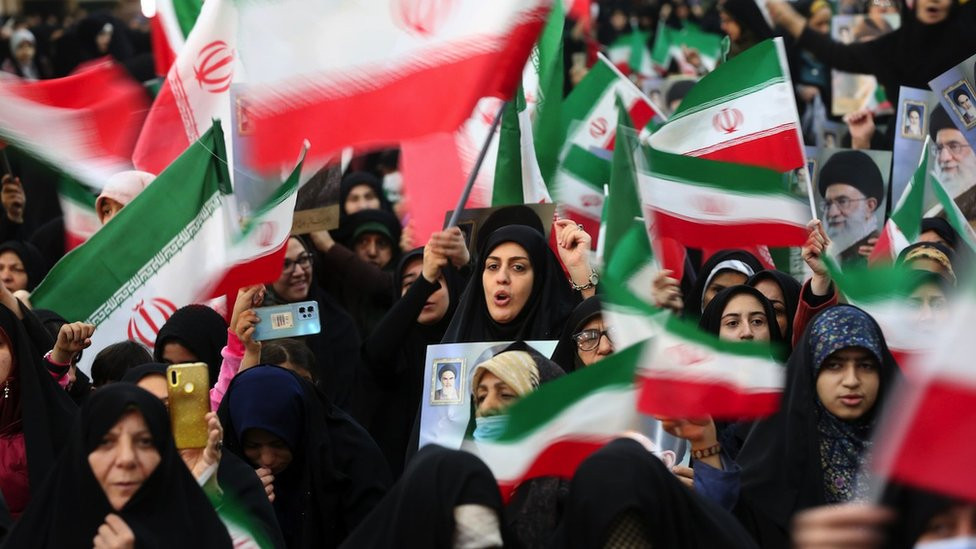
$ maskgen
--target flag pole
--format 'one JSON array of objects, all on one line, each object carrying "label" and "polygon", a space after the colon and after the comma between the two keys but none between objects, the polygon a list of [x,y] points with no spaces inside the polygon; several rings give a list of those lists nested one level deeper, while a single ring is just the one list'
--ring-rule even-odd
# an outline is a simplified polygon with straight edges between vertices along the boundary
[{"label": "flag pole", "polygon": [[460,215],[468,199],[475,182],[478,173],[486,155],[493,137],[501,121],[503,113],[510,101],[506,100],[501,105],[493,121],[485,141],[482,146],[476,161],[468,178],[465,187],[453,212],[446,226],[447,228],[456,226]]},{"label": "flag pole", "polygon": [[2,156],[2,164],[5,172],[13,177],[13,172],[5,148],[0,149],[0,156]]}]

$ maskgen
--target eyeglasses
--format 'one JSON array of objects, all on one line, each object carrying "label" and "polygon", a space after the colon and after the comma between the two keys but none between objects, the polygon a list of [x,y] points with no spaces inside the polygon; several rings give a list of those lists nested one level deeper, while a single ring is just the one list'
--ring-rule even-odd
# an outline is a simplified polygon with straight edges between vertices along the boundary
[{"label": "eyeglasses", "polygon": [[311,254],[307,253],[299,255],[295,260],[287,259],[284,260],[283,272],[289,273],[293,271],[296,264],[306,270],[310,267],[312,258]]},{"label": "eyeglasses", "polygon": [[608,330],[587,329],[575,334],[572,337],[576,342],[579,349],[585,351],[592,351],[598,347],[602,337],[605,335],[612,346],[612,339]]},{"label": "eyeglasses", "polygon": [[948,148],[950,153],[955,156],[962,152],[964,149],[969,148],[969,144],[952,141],[944,144],[937,144],[936,147],[937,152],[941,154],[944,149]]},{"label": "eyeglasses", "polygon": [[836,205],[840,211],[846,211],[851,207],[853,203],[866,200],[869,198],[863,198],[855,199],[841,196],[835,200],[825,200],[823,203],[823,210],[826,214],[831,208],[831,207]]}]

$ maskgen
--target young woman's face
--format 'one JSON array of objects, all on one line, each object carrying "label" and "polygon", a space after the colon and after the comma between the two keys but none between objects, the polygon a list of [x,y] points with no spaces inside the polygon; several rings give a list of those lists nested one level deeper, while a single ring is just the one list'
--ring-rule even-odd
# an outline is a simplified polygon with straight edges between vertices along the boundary
[{"label": "young woman's face", "polygon": [[161,374],[151,374],[145,376],[137,382],[137,386],[146,390],[161,401],[168,410],[168,390],[166,377]]},{"label": "young woman's face", "polygon": [[[441,287],[428,297],[426,302],[417,319],[418,323],[424,325],[433,325],[440,321],[447,312],[450,300],[446,282],[442,274],[437,279]],[[407,263],[402,274],[401,296],[405,294],[417,277],[422,276],[422,259],[418,258]]]},{"label": "young woman's face", "polygon": [[741,29],[738,23],[724,11],[720,11],[720,28],[729,38],[730,42],[736,42],[741,36]]},{"label": "young woman's face", "polygon": [[350,215],[363,210],[372,209],[380,209],[381,205],[380,200],[372,186],[365,184],[361,184],[353,187],[348,194],[344,205],[346,214]]},{"label": "young woman's face", "polygon": [[276,294],[286,301],[292,303],[305,300],[308,295],[310,288],[312,273],[311,255],[307,252],[302,244],[295,238],[289,238],[285,258],[285,267],[278,279],[272,286]]},{"label": "young woman's face", "polygon": [[722,313],[718,335],[720,339],[731,341],[770,341],[769,321],[764,308],[758,299],[748,294],[739,294],[730,299]]},{"label": "young woman's face", "polygon": [[170,364],[182,364],[199,362],[199,358],[195,354],[182,344],[174,341],[166,343],[163,347],[162,356],[163,362]]},{"label": "young woman's face", "polygon": [[152,435],[141,413],[136,409],[125,414],[103,437],[99,444],[87,457],[93,474],[103,490],[110,504],[116,511],[121,510],[158,466],[162,458],[154,443]]},{"label": "young woman's face", "polygon": [[293,460],[293,454],[288,445],[279,437],[265,430],[257,428],[247,429],[244,434],[242,444],[245,455],[254,466],[268,468],[275,476],[285,470]]},{"label": "young woman's face", "polygon": [[28,285],[28,276],[24,265],[20,257],[14,252],[8,250],[0,254],[0,280],[9,291],[26,290]]},{"label": "young woman's face", "polygon": [[748,278],[745,274],[737,271],[729,270],[724,270],[713,276],[703,293],[702,300],[702,311],[706,307],[711,300],[721,291],[731,286],[744,284]]},{"label": "young woman's face", "polygon": [[872,409],[877,399],[880,385],[879,365],[877,360],[871,352],[861,347],[849,347],[834,352],[825,359],[819,371],[816,382],[817,395],[824,407],[833,415],[841,420],[852,421],[862,417]]},{"label": "young woman's face", "polygon": [[918,21],[924,24],[936,24],[941,22],[947,18],[951,7],[952,0],[917,0],[916,13],[916,17]]},{"label": "young woman's face", "polygon": [[755,288],[769,300],[773,307],[776,316],[776,320],[781,334],[786,334],[789,320],[787,317],[787,312],[784,295],[780,286],[774,281],[770,279],[763,279],[755,284]]},{"label": "young woman's face", "polygon": [[533,268],[527,252],[521,245],[513,242],[506,242],[499,245],[489,252],[482,275],[483,279],[484,294],[489,314],[495,322],[506,324],[516,318],[528,301],[532,292],[534,277]]}]

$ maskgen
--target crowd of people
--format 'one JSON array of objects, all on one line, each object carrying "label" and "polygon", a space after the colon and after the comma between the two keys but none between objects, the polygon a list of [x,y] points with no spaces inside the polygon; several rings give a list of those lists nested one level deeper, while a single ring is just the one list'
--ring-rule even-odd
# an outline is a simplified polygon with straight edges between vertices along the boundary
[{"label": "crowd of people", "polygon": [[[492,472],[473,452],[419,443],[428,344],[481,342],[504,344],[464,375],[447,364],[438,369],[436,401],[471,396],[470,444],[498,439],[513,404],[553,380],[595,367],[619,350],[610,316],[605,316],[592,235],[573,219],[556,217],[548,234],[535,210],[517,205],[499,208],[481,223],[475,242],[456,226],[432,234],[427,242],[414,242],[399,201],[395,150],[358,155],[341,181],[339,228],[288,238],[280,276],[270,284],[242,287],[223,315],[203,304],[179,308],[160,326],[152,349],[137,341],[119,341],[97,352],[87,373],[77,367],[97,327],[31,306],[30,293],[66,250],[54,183],[14,157],[0,193],[0,539],[3,548],[40,547],[457,547],[923,548],[976,547],[976,503],[889,482],[881,491],[865,474],[881,412],[903,374],[877,321],[844,299],[824,259],[839,246],[843,263],[863,262],[878,240],[868,223],[883,215],[886,189],[877,166],[860,149],[892,149],[894,121],[869,110],[845,116],[850,142],[823,167],[814,186],[825,199],[823,217],[809,222],[809,238],[799,252],[807,277],[774,269],[752,250],[689,251],[681,279],[662,269],[645,290],[648,301],[723,341],[766,343],[788,372],[779,412],[759,421],[716,421],[709,417],[657,418],[665,431],[689,444],[689,463],[666,466],[640,433],[626,432],[585,459],[571,478],[538,477],[502,494]],[[647,31],[648,48],[659,28],[689,25],[729,37],[731,57],[772,36],[785,36],[799,107],[810,110],[817,96],[829,104],[831,68],[876,76],[890,98],[904,85],[918,87],[976,53],[974,3],[956,0],[772,1],[594,1],[594,21],[567,19],[564,43],[567,94],[586,74],[578,60],[636,29]],[[78,12],[66,18],[25,12],[0,24],[2,70],[28,80],[65,75],[82,62],[111,54],[142,82],[153,77],[147,23],[138,17]],[[957,290],[973,275],[972,252],[945,217],[924,218],[919,237],[894,262],[911,271],[908,293],[921,338],[947,319]],[[210,381],[205,448],[177,449],[170,424],[167,364],[206,363]],[[323,330],[300,338],[256,341],[257,307],[316,301]],[[826,34],[833,13],[873,13],[900,12],[901,26],[870,41],[845,45]],[[153,181],[154,175],[130,170],[108,180],[95,205],[104,225]],[[930,126],[941,172],[950,177],[974,162],[972,148],[950,124]],[[685,47],[683,62],[659,69],[669,83],[661,107],[672,111],[706,70],[696,52]],[[550,357],[525,343],[539,339],[557,342]],[[923,133],[917,110],[905,123]]]}]

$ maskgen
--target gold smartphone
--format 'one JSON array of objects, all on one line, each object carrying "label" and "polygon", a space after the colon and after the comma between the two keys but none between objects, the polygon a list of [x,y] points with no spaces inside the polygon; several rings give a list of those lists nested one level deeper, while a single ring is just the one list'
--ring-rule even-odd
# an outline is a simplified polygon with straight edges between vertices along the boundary
[{"label": "gold smartphone", "polygon": [[175,364],[168,367],[166,372],[170,415],[172,431],[177,449],[203,448],[207,445],[208,435],[207,423],[205,416],[210,410],[208,365],[202,363]]}]

